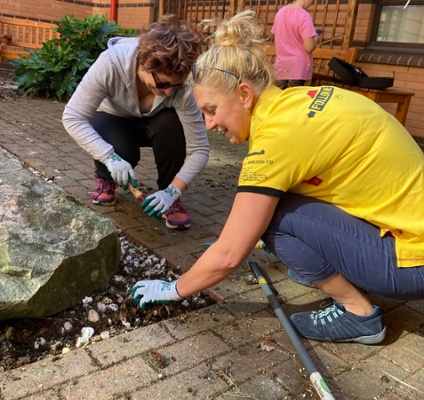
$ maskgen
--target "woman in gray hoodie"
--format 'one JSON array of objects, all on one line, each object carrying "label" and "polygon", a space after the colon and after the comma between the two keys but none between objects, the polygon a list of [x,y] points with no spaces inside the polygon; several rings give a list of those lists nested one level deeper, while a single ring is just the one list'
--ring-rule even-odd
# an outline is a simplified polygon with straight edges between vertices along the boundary
[{"label": "woman in gray hoodie", "polygon": [[64,109],[63,122],[65,129],[83,149],[93,156],[97,186],[93,194],[93,203],[103,205],[115,205],[115,190],[118,183],[125,191],[129,184],[136,187],[137,183],[134,169],[140,160],[140,147],[152,147],[158,172],[157,184],[159,190],[147,197],[143,204],[144,211],[151,216],[165,215],[167,226],[172,229],[182,229],[190,227],[190,219],[180,200],[182,194],[194,178],[206,165],[209,155],[209,144],[202,115],[197,106],[192,95],[187,95],[184,86],[184,82],[201,51],[201,36],[190,26],[181,22],[175,15],[164,16],[162,23],[154,23],[137,37],[132,38],[118,37],[109,40],[108,47],[91,66]]}]

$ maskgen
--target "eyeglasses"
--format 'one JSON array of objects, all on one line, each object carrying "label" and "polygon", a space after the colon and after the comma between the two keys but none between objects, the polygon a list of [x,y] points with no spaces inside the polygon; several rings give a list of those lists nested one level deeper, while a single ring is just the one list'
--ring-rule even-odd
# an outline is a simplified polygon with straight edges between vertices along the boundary
[{"label": "eyeglasses", "polygon": [[233,76],[239,81],[240,81],[241,77],[234,73],[230,71],[223,69],[215,67],[202,65],[193,64],[192,68],[192,72],[193,78],[194,80],[196,77],[196,75],[197,67],[204,68],[206,68],[216,70],[229,74]]},{"label": "eyeglasses", "polygon": [[153,71],[150,71],[151,74],[155,83],[156,90],[157,89],[167,89],[171,88],[178,89],[184,87],[184,83],[172,84],[168,82],[158,82],[155,75]]}]

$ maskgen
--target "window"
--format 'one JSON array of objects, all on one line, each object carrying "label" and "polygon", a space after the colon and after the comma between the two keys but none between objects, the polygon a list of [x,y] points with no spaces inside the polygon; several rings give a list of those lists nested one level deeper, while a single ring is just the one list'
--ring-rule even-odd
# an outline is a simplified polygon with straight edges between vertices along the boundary
[{"label": "window", "polygon": [[424,43],[424,6],[416,6],[410,5],[405,8],[404,6],[382,6],[376,40],[378,42],[416,43]]},{"label": "window", "polygon": [[408,0],[379,0],[377,4],[372,34],[372,47],[382,50],[386,49],[392,51],[406,53],[424,53],[424,0],[411,0],[409,3]]}]

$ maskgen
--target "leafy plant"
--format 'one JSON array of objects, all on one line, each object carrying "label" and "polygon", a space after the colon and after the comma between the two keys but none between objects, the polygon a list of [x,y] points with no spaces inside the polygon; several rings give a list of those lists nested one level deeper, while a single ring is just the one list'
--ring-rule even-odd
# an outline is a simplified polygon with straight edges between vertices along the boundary
[{"label": "leafy plant", "polygon": [[68,99],[73,93],[84,75],[92,64],[106,48],[109,38],[116,36],[136,36],[136,31],[132,29],[124,29],[118,26],[114,21],[108,23],[107,16],[97,14],[83,19],[78,19],[71,15],[64,16],[56,29],[61,37],[44,42],[41,49],[29,50],[30,57],[26,58],[22,57],[18,60],[10,61],[15,67],[15,80],[19,85],[17,93],[22,95],[39,96],[50,96],[62,99]]}]

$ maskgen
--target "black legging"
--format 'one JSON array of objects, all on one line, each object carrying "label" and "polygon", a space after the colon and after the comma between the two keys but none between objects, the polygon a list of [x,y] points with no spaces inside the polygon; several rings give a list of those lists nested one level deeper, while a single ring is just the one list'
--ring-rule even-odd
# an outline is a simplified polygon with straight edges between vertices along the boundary
[{"label": "black legging", "polygon": [[[116,153],[131,164],[134,168],[140,160],[140,147],[152,147],[158,172],[157,182],[159,190],[165,189],[171,182],[183,165],[186,155],[186,145],[183,127],[174,108],[166,108],[153,116],[140,118],[124,118],[101,112],[96,112],[91,122],[93,126],[103,139],[114,147]],[[105,165],[95,159],[96,176],[106,179],[111,179],[110,174]]]}]

